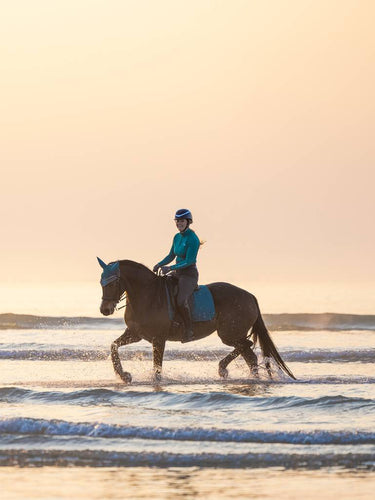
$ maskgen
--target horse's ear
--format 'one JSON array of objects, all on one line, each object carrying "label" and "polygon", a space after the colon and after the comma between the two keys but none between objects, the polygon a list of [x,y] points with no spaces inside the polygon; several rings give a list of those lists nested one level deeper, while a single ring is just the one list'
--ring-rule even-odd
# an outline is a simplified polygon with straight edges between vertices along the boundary
[{"label": "horse's ear", "polygon": [[97,259],[100,265],[104,270],[107,266],[104,262],[105,261],[101,260],[98,256]]}]

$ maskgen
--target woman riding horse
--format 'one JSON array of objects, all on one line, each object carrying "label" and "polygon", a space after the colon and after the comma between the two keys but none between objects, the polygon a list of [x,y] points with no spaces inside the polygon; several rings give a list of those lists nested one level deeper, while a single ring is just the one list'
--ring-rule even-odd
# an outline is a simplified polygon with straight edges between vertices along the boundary
[{"label": "woman riding horse", "polygon": [[[113,314],[117,305],[126,292],[127,301],[124,318],[126,326],[125,332],[111,344],[111,357],[115,371],[125,383],[130,383],[132,378],[130,373],[123,370],[118,351],[120,347],[144,340],[150,342],[153,348],[154,380],[160,381],[165,345],[167,341],[181,341],[181,331],[170,328],[169,308],[164,277],[156,275],[144,265],[130,260],[120,260],[107,264],[98,258],[99,263],[103,270],[100,281],[102,288],[102,301],[100,307],[101,313],[106,316]],[[271,358],[289,377],[296,378],[285,364],[277,350],[264,323],[256,297],[247,291],[225,282],[216,282],[206,285],[212,295],[215,307],[215,316],[209,320],[194,323],[194,336],[196,340],[203,339],[216,331],[223,344],[235,348],[219,362],[219,375],[225,379],[228,375],[227,366],[240,355],[244,358],[254,377],[258,377],[258,359],[252,348],[259,342],[265,362],[265,368],[272,379]]]},{"label": "woman riding horse", "polygon": [[[182,342],[188,342],[193,340],[192,318],[189,304],[189,300],[194,291],[197,286],[199,274],[196,263],[198,251],[200,246],[200,241],[194,231],[189,227],[193,220],[191,212],[187,209],[178,209],[175,215],[175,222],[179,232],[174,237],[171,249],[169,253],[164,259],[154,266],[153,271],[157,273],[160,268],[164,275],[170,272],[174,273],[178,280],[177,308],[182,318],[185,333]],[[169,266],[166,265],[170,263],[176,258],[176,264]]]}]

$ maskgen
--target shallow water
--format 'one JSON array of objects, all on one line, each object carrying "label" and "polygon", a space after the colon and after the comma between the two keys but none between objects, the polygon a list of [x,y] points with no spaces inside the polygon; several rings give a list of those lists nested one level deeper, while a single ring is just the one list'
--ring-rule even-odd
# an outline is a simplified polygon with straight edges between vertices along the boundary
[{"label": "shallow water", "polygon": [[268,379],[259,351],[260,379],[252,378],[245,363],[239,358],[230,365],[228,380],[220,379],[217,372],[218,362],[231,349],[222,345],[216,335],[189,345],[169,343],[166,350],[162,382],[156,385],[152,379],[150,347],[145,341],[121,349],[122,365],[133,374],[133,383],[127,386],[115,378],[109,356],[109,345],[122,331],[91,328],[4,330],[0,332],[0,481],[7,498],[189,498],[201,496],[207,498],[270,498],[276,495],[281,498],[296,498],[302,493],[307,498],[352,497],[353,487],[357,498],[369,498],[375,477],[375,351],[373,331],[285,331],[274,333],[273,338],[283,358],[296,376],[296,382],[275,369],[273,380]]}]

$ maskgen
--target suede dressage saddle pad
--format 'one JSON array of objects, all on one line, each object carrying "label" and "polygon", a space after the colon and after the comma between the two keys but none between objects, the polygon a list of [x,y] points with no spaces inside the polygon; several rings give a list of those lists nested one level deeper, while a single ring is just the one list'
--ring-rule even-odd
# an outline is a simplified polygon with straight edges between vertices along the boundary
[{"label": "suede dressage saddle pad", "polygon": [[[200,285],[194,292],[189,302],[191,310],[193,322],[201,322],[214,320],[215,314],[215,307],[211,292],[206,285]],[[169,316],[172,321],[175,317],[175,296],[170,287],[171,286],[166,286]]]}]

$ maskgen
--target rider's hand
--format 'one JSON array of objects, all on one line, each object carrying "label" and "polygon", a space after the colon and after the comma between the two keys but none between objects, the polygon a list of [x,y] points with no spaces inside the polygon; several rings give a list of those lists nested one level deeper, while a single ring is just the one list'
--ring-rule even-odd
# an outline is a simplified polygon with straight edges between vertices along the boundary
[{"label": "rider's hand", "polygon": [[153,268],[153,272],[156,273],[157,273],[160,267],[157,263]]},{"label": "rider's hand", "polygon": [[161,269],[163,275],[165,275],[169,273],[170,271],[170,267],[168,266],[162,266]]}]

